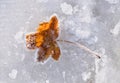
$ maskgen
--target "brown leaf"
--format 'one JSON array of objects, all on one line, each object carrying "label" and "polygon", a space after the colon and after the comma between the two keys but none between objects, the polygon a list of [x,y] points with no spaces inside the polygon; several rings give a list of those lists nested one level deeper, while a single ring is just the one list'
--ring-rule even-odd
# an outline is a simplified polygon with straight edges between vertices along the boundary
[{"label": "brown leaf", "polygon": [[26,37],[26,45],[28,49],[33,49],[37,48],[39,49],[38,53],[38,57],[37,60],[39,61],[43,61],[49,58],[50,55],[52,55],[52,57],[54,60],[58,60],[60,56],[60,48],[59,48],[57,43],[56,40],[59,34],[58,21],[57,17],[55,16],[53,16],[50,20],[49,22],[44,22],[39,24],[39,27],[38,27],[36,32],[35,33],[27,34]]}]

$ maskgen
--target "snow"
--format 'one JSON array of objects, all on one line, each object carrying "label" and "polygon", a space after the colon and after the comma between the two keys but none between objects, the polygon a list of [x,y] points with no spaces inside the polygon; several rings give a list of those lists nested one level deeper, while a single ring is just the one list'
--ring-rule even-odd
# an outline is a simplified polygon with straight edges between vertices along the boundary
[{"label": "snow", "polygon": [[12,79],[16,79],[18,71],[15,69],[11,69],[13,70],[9,73],[9,77]]},{"label": "snow", "polygon": [[49,83],[49,80],[46,80],[46,83]]},{"label": "snow", "polygon": [[86,38],[90,37],[90,31],[86,30],[76,30],[75,33],[76,37],[82,38]]},{"label": "snow", "polygon": [[17,43],[23,43],[24,42],[23,38],[22,38],[24,34],[23,31],[20,31],[16,33],[14,37]]},{"label": "snow", "polygon": [[116,36],[115,37],[119,35],[120,31],[120,20],[114,27],[114,28],[109,31],[114,35],[112,36]]},{"label": "snow", "polygon": [[60,6],[62,10],[63,13],[67,15],[72,15],[73,11],[73,7],[69,4],[65,2],[60,5]]},{"label": "snow", "polygon": [[[0,83],[116,83],[120,82],[120,41],[120,0],[0,0],[0,47]],[[75,42],[78,42],[86,46],[90,49],[97,52],[101,55],[101,60],[91,56],[91,54],[78,48],[78,46],[62,42],[58,42],[59,46],[61,50],[61,54],[60,58],[57,62],[51,58],[44,62],[45,63],[35,62],[38,49],[32,51],[27,49],[25,43],[25,34],[35,31],[38,26],[40,22],[48,21],[51,16],[56,15],[59,19],[59,24],[60,32],[59,39],[63,39]]]},{"label": "snow", "polygon": [[83,72],[82,75],[83,80],[86,81],[89,79],[90,79],[91,75],[91,72]]},{"label": "snow", "polygon": [[119,1],[120,0],[105,0],[111,4],[117,4]]}]

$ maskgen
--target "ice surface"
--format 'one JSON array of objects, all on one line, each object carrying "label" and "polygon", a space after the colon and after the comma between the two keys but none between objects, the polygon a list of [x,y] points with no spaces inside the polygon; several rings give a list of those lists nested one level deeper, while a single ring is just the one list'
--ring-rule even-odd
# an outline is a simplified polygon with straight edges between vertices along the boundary
[{"label": "ice surface", "polygon": [[83,80],[86,81],[87,81],[89,78],[90,80],[91,72],[83,72],[82,75]]},{"label": "ice surface", "polygon": [[120,20],[115,26],[112,30],[111,28],[111,32],[114,36],[118,36],[118,35],[120,32]]},{"label": "ice surface", "polygon": [[[120,41],[120,0],[0,0],[0,57],[0,83],[119,83],[120,81]],[[59,39],[63,39],[72,41],[76,41],[83,44],[92,50],[97,52],[101,54],[101,61],[96,58],[92,57],[92,55],[76,46],[66,43],[58,42],[61,49],[61,55],[59,61],[55,61],[51,58],[43,64],[34,61],[35,57],[36,50],[32,51],[28,50],[25,45],[25,34],[35,31],[40,22],[48,21],[50,17],[55,14],[58,16],[59,20],[60,30],[60,34]]]},{"label": "ice surface", "polygon": [[107,1],[111,4],[115,4],[119,2],[119,0],[105,0]]},{"label": "ice surface", "polygon": [[72,15],[73,9],[71,5],[66,3],[66,2],[62,3],[60,6],[61,8],[63,13],[67,15]]},{"label": "ice surface", "polygon": [[18,70],[14,69],[9,73],[9,77],[12,79],[15,79],[17,75],[17,71]]}]

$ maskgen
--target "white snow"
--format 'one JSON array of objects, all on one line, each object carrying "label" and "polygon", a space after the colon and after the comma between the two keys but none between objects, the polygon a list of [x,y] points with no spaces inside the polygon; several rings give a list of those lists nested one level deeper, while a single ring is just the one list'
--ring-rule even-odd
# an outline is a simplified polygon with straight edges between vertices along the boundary
[{"label": "white snow", "polygon": [[117,4],[119,1],[120,0],[105,0],[111,4]]},{"label": "white snow", "polygon": [[114,35],[112,36],[115,36],[116,38],[116,35],[117,37],[120,32],[120,20],[115,26],[114,28],[109,31]]},{"label": "white snow", "polygon": [[[119,44],[120,38],[120,0],[0,0],[0,40],[1,38],[0,45],[0,83],[16,83],[14,82],[21,83],[19,82],[26,83],[79,83],[77,82],[85,83],[116,83],[120,82],[120,49],[120,42]],[[85,52],[73,45],[59,42],[59,45],[61,50],[61,54],[60,59],[56,61],[50,58],[43,63],[39,62],[34,62],[34,57],[36,57],[36,50],[32,51],[27,49],[25,45],[25,34],[30,32],[34,32],[38,26],[40,22],[49,21],[49,19],[54,13],[58,16],[60,32],[59,37],[60,39],[64,39],[72,41],[76,41],[80,42],[89,48],[101,54],[102,59],[100,60],[93,57],[88,57],[89,53]],[[91,77],[94,81],[91,82]],[[111,33],[113,36],[112,38]]]},{"label": "white snow", "polygon": [[82,78],[84,81],[88,81],[86,80],[90,79],[91,75],[91,72],[83,72],[82,74]]},{"label": "white snow", "polygon": [[60,6],[63,13],[67,15],[72,15],[73,11],[73,7],[69,4],[65,2],[60,5]]},{"label": "white snow", "polygon": [[50,83],[49,80],[46,80],[46,83]]},{"label": "white snow", "polygon": [[11,69],[13,70],[9,73],[9,77],[12,79],[15,79],[17,76],[18,71],[16,69]]},{"label": "white snow", "polygon": [[82,30],[76,29],[75,33],[76,37],[81,38],[88,38],[91,34],[89,30]]},{"label": "white snow", "polygon": [[44,3],[48,1],[49,0],[36,0],[36,2],[40,3],[44,2]]},{"label": "white snow", "polygon": [[17,43],[23,43],[25,41],[23,40],[24,32],[22,31],[20,31],[16,33],[14,37]]},{"label": "white snow", "polygon": [[92,12],[89,6],[86,5],[84,6],[79,10],[79,15],[81,23],[82,22],[91,23],[92,19],[91,16],[92,18]]},{"label": "white snow", "polygon": [[66,72],[64,70],[62,73],[64,80],[65,78],[65,76]]},{"label": "white snow", "polygon": [[21,55],[21,60],[22,62],[25,58],[25,54],[21,54],[20,57]]}]

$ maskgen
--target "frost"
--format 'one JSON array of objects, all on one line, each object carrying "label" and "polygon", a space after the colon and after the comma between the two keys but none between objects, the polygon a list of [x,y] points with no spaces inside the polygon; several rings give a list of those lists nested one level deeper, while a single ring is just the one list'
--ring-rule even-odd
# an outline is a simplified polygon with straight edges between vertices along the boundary
[{"label": "frost", "polygon": [[17,75],[18,71],[15,69],[14,69],[9,73],[9,77],[12,79],[15,79]]},{"label": "frost", "polygon": [[79,6],[77,4],[74,8],[73,6],[73,13],[75,13],[79,11]]},{"label": "frost", "polygon": [[17,43],[23,43],[24,41],[23,37],[24,33],[23,31],[19,31],[19,33],[18,31],[14,37]]},{"label": "frost", "polygon": [[49,0],[36,0],[36,2],[40,3],[44,2],[45,3]]},{"label": "frost", "polygon": [[111,4],[117,4],[119,1],[120,0],[105,0]]},{"label": "frost", "polygon": [[64,80],[65,78],[65,76],[66,72],[64,70],[62,73]]},{"label": "frost", "polygon": [[1,4],[0,7],[2,8],[6,8],[6,5],[5,4]]},{"label": "frost", "polygon": [[85,5],[86,6],[83,6],[79,11],[79,15],[81,23],[82,22],[90,23],[92,19],[91,17],[92,13],[90,7]]},{"label": "frost", "polygon": [[82,77],[84,81],[88,81],[86,80],[90,79],[91,75],[91,72],[84,72],[83,74],[82,72]]},{"label": "frost", "polygon": [[46,80],[46,83],[49,83],[49,80]]},{"label": "frost", "polygon": [[63,13],[67,15],[72,15],[73,11],[73,9],[71,5],[66,3],[67,2],[65,2],[60,5],[60,6],[62,10]]},{"label": "frost", "polygon": [[115,26],[114,28],[109,31],[115,36],[117,36],[120,32],[120,20]]},{"label": "frost", "polygon": [[[57,83],[120,83],[120,0],[0,0],[0,40],[1,38],[0,45],[0,83]],[[59,24],[60,32],[59,38],[62,39],[79,42],[94,51],[100,53],[102,59],[99,59],[89,56],[89,53],[80,49],[76,46],[66,43],[62,42],[58,42],[61,50],[61,55],[59,61],[54,61],[51,57],[43,63],[38,62],[34,62],[34,58],[37,55],[35,51],[27,49],[25,43],[25,34],[31,32],[35,32],[37,27],[39,26],[39,23],[49,21],[49,19],[54,13],[58,16],[59,20]]]},{"label": "frost", "polygon": [[79,29],[75,31],[75,35],[80,38],[88,38],[90,35],[91,34],[90,31],[86,30],[79,30]]},{"label": "frost", "polygon": [[96,35],[94,38],[94,42],[97,42],[98,41],[98,37]]},{"label": "frost", "polygon": [[22,62],[25,58],[25,55],[23,54],[19,56],[21,56],[21,60]]}]

